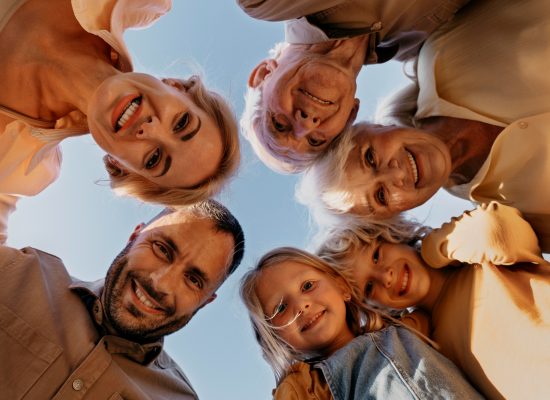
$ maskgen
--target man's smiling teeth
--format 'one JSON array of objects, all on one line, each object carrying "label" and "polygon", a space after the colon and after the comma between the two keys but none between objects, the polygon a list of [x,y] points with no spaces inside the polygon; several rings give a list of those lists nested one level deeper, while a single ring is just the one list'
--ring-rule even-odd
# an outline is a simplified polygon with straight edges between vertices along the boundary
[{"label": "man's smiling teeth", "polygon": [[334,104],[330,101],[321,99],[313,95],[307,91],[303,89],[299,89],[300,92],[304,94],[308,97],[314,101],[323,105],[325,105]]},{"label": "man's smiling teeth", "polygon": [[399,294],[403,294],[407,286],[409,278],[409,271],[407,270],[405,270],[401,288],[399,292]]},{"label": "man's smiling teeth", "polygon": [[410,165],[413,172],[414,184],[418,183],[419,178],[418,169],[416,162],[413,155],[407,150],[408,151],[406,151],[409,162]]},{"label": "man's smiling teeth", "polygon": [[158,310],[159,308],[154,305],[146,296],[140,288],[136,286],[135,291],[135,293],[139,300],[145,305],[150,308]]},{"label": "man's smiling teeth", "polygon": [[307,329],[317,321],[324,313],[324,311],[322,311],[314,315],[306,324],[305,323],[301,329],[301,331],[303,331]]},{"label": "man's smiling teeth", "polygon": [[141,103],[141,97],[139,97],[132,100],[120,116],[116,122],[115,126],[116,130],[117,130],[121,129],[124,125],[132,116],[139,107]]}]

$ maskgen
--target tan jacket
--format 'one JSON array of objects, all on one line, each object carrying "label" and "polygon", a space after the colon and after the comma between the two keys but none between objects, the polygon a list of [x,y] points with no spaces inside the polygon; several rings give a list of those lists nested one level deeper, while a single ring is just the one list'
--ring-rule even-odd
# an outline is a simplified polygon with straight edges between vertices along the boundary
[{"label": "tan jacket", "polygon": [[452,18],[456,11],[466,4],[469,0],[303,0],[238,0],[239,6],[249,15],[254,18],[273,21],[286,21],[286,41],[290,43],[310,44],[332,39],[353,37],[362,34],[372,34],[365,63],[383,62],[393,58],[403,60],[416,55],[421,44],[431,32]]},{"label": "tan jacket", "polygon": [[293,364],[288,373],[278,385],[273,394],[275,400],[331,400],[333,397],[323,375],[321,370],[312,368],[311,365],[304,362],[298,362]]},{"label": "tan jacket", "polygon": [[51,399],[60,400],[83,399],[104,400],[129,399],[193,399],[197,397],[188,380],[172,359],[162,349],[162,342],[141,345],[117,336],[107,335],[102,327],[103,317],[102,305],[98,297],[103,288],[103,281],[88,283],[76,281],[71,278],[59,258],[31,248],[21,250],[0,246],[0,349],[0,397],[4,399]]}]

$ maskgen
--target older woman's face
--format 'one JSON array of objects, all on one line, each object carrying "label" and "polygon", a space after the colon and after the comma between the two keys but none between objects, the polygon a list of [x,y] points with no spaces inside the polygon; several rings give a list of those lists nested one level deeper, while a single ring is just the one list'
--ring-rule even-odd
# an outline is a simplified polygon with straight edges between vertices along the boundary
[{"label": "older woman's face", "polygon": [[278,146],[289,149],[298,154],[321,152],[343,131],[347,124],[355,118],[359,102],[355,98],[356,83],[355,76],[332,60],[319,57],[302,59],[278,65],[267,75],[262,87],[262,107],[265,112],[263,116],[261,129],[274,138]]},{"label": "older woman's face", "polygon": [[380,241],[362,247],[355,256],[353,264],[353,271],[354,277],[366,299],[377,304],[388,307],[400,309],[420,304],[430,292],[431,278],[428,272],[428,268],[414,248],[404,244],[394,244]]},{"label": "older woman's face", "polygon": [[93,137],[100,147],[128,169],[163,187],[191,187],[200,183],[214,174],[220,162],[223,148],[222,133],[212,117],[196,105],[184,89],[175,87],[175,83],[165,83],[149,75],[136,73],[118,74],[106,80],[96,91],[88,106],[88,124]]},{"label": "older woman's face", "polygon": [[353,205],[350,211],[357,214],[369,215],[374,219],[383,219],[391,217],[403,211],[411,209],[422,204],[435,194],[446,182],[451,172],[451,157],[447,146],[438,138],[426,132],[410,128],[394,127],[383,127],[375,125],[366,125],[354,139],[355,146],[349,154],[345,167],[345,181],[343,186],[350,196],[350,200]]}]

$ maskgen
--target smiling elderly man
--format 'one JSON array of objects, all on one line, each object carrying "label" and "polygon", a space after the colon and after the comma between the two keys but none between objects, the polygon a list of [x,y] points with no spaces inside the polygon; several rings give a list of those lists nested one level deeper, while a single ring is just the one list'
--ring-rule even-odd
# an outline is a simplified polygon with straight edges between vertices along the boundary
[{"label": "smiling elderly man", "polygon": [[172,359],[162,349],[163,337],[182,328],[200,308],[215,299],[217,289],[239,264],[244,254],[244,236],[239,223],[225,207],[213,200],[178,210],[165,210],[149,223],[138,225],[126,246],[113,262],[105,279],[91,283],[79,281],[70,277],[61,260],[54,256],[32,248],[20,250],[0,246],[0,345],[2,360],[0,367],[1,398],[12,399],[192,399],[197,397],[188,380]]},{"label": "smiling elderly man", "polygon": [[470,0],[238,0],[240,7],[253,18],[274,21],[285,21],[285,42],[276,46],[271,52],[271,58],[263,61],[255,67],[250,76],[245,109],[241,122],[244,134],[261,160],[269,167],[280,172],[293,173],[302,171],[355,119],[360,101],[355,98],[357,76],[363,64],[382,63],[391,59],[406,60],[416,55],[421,44],[434,30],[447,21]]}]

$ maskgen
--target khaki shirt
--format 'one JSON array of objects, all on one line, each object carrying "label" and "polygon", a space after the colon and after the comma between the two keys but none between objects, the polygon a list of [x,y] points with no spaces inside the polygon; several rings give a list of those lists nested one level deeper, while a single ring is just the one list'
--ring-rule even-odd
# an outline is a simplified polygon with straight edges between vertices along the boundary
[{"label": "khaki shirt", "polygon": [[384,62],[392,58],[403,60],[416,56],[420,46],[430,33],[452,18],[456,11],[471,0],[308,0],[238,0],[239,6],[249,15],[254,18],[273,21],[286,21],[285,39],[288,43],[299,44],[311,44],[328,40],[348,38],[363,34],[370,34],[371,38],[365,64]]},{"label": "khaki shirt", "polygon": [[162,349],[162,342],[141,345],[118,336],[106,335],[103,326],[103,311],[99,296],[103,288],[103,280],[88,284],[72,279],[59,258],[32,248],[20,250],[2,246],[0,250],[0,349],[2,356],[0,367],[0,397],[7,399],[111,399],[197,399],[196,394],[187,378],[175,363]]}]

